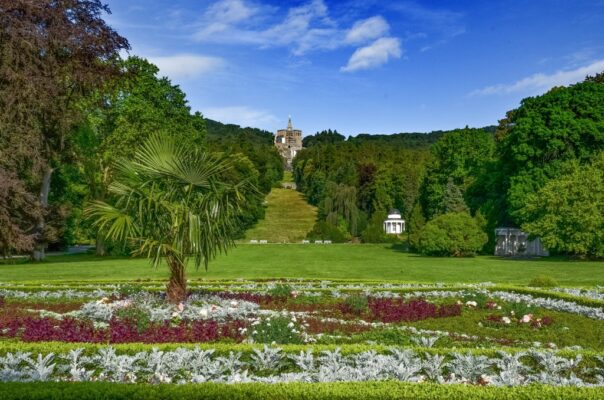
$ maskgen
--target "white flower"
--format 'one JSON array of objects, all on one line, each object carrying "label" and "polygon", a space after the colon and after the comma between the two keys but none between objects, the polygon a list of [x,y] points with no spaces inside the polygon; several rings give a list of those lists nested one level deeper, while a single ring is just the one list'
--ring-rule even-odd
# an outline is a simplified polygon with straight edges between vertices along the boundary
[{"label": "white flower", "polygon": [[509,317],[505,316],[503,317],[502,318],[502,322],[506,324],[510,324],[511,323],[511,319]]},{"label": "white flower", "polygon": [[521,320],[522,323],[528,323],[532,320],[533,316],[532,314],[527,314],[523,316]]},{"label": "white flower", "polygon": [[475,301],[467,301],[466,304],[466,306],[471,307],[477,307],[477,302]]},{"label": "white flower", "polygon": [[291,323],[288,323],[287,327],[289,328],[293,328],[294,327],[294,323],[293,322],[289,322]]},{"label": "white flower", "polygon": [[202,308],[199,312],[200,316],[205,319],[206,318],[207,318],[209,314],[207,309],[206,308]]},{"label": "white flower", "polygon": [[238,302],[234,300],[230,302],[230,304],[232,307],[236,307],[238,306]]}]

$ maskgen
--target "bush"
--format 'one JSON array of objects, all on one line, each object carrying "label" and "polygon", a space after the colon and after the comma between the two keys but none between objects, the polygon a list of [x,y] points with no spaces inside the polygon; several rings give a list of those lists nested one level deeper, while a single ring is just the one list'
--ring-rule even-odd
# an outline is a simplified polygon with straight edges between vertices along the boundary
[{"label": "bush", "polygon": [[268,289],[268,294],[273,297],[280,298],[285,298],[290,297],[293,290],[291,286],[286,284],[277,284],[277,285],[269,290]]},{"label": "bush", "polygon": [[340,228],[332,224],[325,221],[318,221],[314,226],[312,230],[307,235],[307,239],[312,240],[330,240],[335,243],[344,243],[349,241],[350,237],[347,233],[343,232]]},{"label": "bush", "polygon": [[529,282],[528,286],[533,287],[554,287],[559,286],[558,282],[556,280],[549,276],[545,275],[538,275]]},{"label": "bush", "polygon": [[352,295],[347,297],[344,303],[344,309],[347,311],[358,315],[363,313],[368,310],[368,297],[361,295]]},{"label": "bush", "polygon": [[271,344],[275,343],[280,344],[302,344],[303,340],[300,332],[301,330],[299,324],[292,318],[281,316],[280,317],[268,318],[262,320],[256,325],[252,324],[253,331],[252,336],[254,342],[259,343]]},{"label": "bush", "polygon": [[486,244],[488,238],[486,233],[482,231],[477,222],[468,214],[464,212],[455,212],[441,215],[428,222],[422,230],[420,234],[419,245],[419,252],[425,255],[462,257],[473,256]]}]

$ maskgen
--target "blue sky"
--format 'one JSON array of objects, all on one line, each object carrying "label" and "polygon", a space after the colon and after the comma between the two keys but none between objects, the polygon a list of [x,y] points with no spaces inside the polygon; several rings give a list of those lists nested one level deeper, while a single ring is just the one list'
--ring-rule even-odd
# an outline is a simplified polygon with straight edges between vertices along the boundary
[{"label": "blue sky", "polygon": [[298,1],[236,0],[205,1],[199,0],[107,0],[112,12],[107,21],[131,42],[133,54],[145,57],[160,67],[160,71],[185,90],[192,109],[219,121],[274,130],[285,126],[290,113],[295,126],[308,135],[329,127],[345,134],[421,131],[496,124],[508,110],[517,107],[522,98],[542,93],[553,86],[573,83],[604,69],[604,0],[439,1],[306,0]]}]

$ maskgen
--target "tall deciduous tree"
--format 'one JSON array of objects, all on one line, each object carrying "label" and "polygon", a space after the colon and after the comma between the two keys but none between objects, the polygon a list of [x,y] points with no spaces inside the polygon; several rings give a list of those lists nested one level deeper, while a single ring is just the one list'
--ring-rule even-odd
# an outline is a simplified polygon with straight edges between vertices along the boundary
[{"label": "tall deciduous tree", "polygon": [[[81,168],[89,189],[88,199],[104,200],[107,195],[107,188],[112,179],[112,167],[117,159],[133,157],[136,147],[153,133],[175,136],[186,145],[201,148],[205,134],[205,123],[200,113],[192,114],[184,93],[177,85],[173,85],[168,78],[158,76],[159,69],[148,61],[138,57],[130,57],[118,63],[123,74],[105,93],[96,93],[87,99],[86,106],[88,110],[86,119],[71,136],[68,142],[75,161]],[[98,256],[105,253],[104,238],[99,234],[96,245]]]},{"label": "tall deciduous tree", "polygon": [[87,213],[107,236],[116,242],[129,242],[136,255],[144,255],[152,260],[153,265],[157,267],[164,258],[170,270],[170,278],[167,288],[168,297],[173,302],[183,301],[186,297],[186,277],[185,272],[188,260],[192,259],[196,267],[203,265],[207,268],[209,261],[222,251],[226,251],[233,243],[232,231],[241,205],[247,201],[245,195],[249,181],[241,178],[237,184],[229,184],[225,177],[233,166],[231,160],[212,156],[179,142],[174,136],[152,135],[139,149],[132,160],[122,160],[117,167],[115,179],[109,189],[116,200],[114,205],[96,201],[87,208]]},{"label": "tall deciduous tree", "polygon": [[595,154],[604,148],[604,84],[600,83],[602,79],[597,77],[568,87],[557,87],[543,95],[524,99],[519,108],[509,113],[497,135],[502,169],[505,179],[501,182],[507,190],[507,204],[510,215],[516,224],[520,225],[526,222],[523,210],[529,195],[535,193],[552,179],[558,179],[568,162],[574,160],[580,164],[588,163]]},{"label": "tall deciduous tree", "polygon": [[421,203],[429,219],[448,211],[446,202],[450,200],[452,192],[455,188],[451,186],[455,184],[463,196],[494,158],[495,148],[495,140],[490,133],[482,129],[474,129],[466,128],[448,132],[439,139],[432,147],[433,159],[427,169],[421,191]]},{"label": "tall deciduous tree", "polygon": [[[102,86],[119,73],[117,60],[120,50],[129,48],[128,42],[105,23],[102,15],[110,10],[98,0],[0,0],[0,143],[5,150],[1,156],[8,158],[4,162],[22,174],[22,169],[27,169],[30,179],[38,185],[39,201],[43,208],[47,206],[53,172],[60,158],[68,133],[80,116],[76,105],[83,95]],[[44,243],[40,242],[45,228],[42,218],[36,228],[37,245],[33,257],[40,260],[44,255]]]},{"label": "tall deciduous tree", "polygon": [[551,180],[535,193],[528,194],[526,205],[522,211],[523,218],[527,221],[523,226],[524,230],[534,235],[539,236],[546,247],[552,250],[585,257],[604,257],[604,151],[590,165],[580,166],[575,162],[569,167],[569,172]]}]

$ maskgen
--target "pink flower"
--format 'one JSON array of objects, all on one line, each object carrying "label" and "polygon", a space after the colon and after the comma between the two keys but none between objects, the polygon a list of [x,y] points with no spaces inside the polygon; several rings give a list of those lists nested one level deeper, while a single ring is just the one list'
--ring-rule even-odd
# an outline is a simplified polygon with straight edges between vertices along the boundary
[{"label": "pink flower", "polygon": [[527,314],[523,316],[521,320],[522,323],[528,323],[532,320],[533,316],[532,314]]},{"label": "pink flower", "polygon": [[177,307],[180,313],[181,312],[183,311],[185,306],[184,305],[182,302],[180,302]]},{"label": "pink flower", "polygon": [[290,293],[293,298],[296,298],[298,295],[298,291],[293,290],[295,291],[291,291],[291,293]]}]

